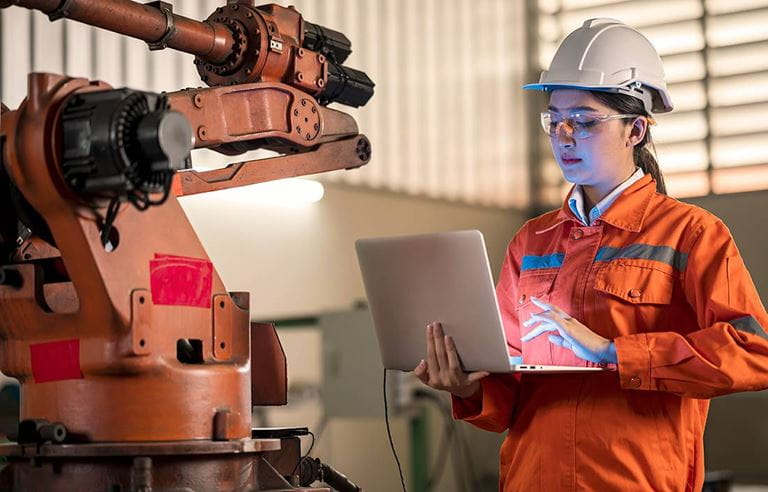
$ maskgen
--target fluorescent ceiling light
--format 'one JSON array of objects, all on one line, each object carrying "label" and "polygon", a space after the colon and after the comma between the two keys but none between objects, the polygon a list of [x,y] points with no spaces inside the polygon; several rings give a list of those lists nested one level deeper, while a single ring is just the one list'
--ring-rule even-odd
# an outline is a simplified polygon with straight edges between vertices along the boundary
[{"label": "fluorescent ceiling light", "polygon": [[214,193],[217,198],[248,204],[275,206],[302,206],[320,201],[324,195],[324,185],[318,181],[302,178],[290,178],[224,190]]}]

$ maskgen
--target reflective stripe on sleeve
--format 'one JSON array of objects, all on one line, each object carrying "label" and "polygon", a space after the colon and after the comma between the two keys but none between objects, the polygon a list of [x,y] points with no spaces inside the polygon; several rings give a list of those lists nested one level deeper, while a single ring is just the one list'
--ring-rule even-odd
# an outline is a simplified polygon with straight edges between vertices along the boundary
[{"label": "reflective stripe on sleeve", "polygon": [[740,331],[752,334],[768,340],[768,334],[753,316],[745,316],[730,321],[729,323],[735,328]]}]

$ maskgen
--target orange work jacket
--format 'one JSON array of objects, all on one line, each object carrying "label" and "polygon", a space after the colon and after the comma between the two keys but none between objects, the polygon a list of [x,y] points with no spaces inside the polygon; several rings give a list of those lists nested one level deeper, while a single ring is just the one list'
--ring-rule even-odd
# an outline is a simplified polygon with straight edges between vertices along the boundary
[{"label": "orange work jacket", "polygon": [[595,365],[577,358],[571,351],[550,343],[545,335],[522,344],[519,338],[529,330],[521,325],[537,309],[529,300],[532,295],[558,306],[597,333],[614,341],[618,358],[617,371],[583,374],[494,374],[481,380],[481,392],[468,399],[453,398],[453,416],[490,431],[508,432],[500,451],[500,491],[608,490],[700,491],[704,476],[703,435],[710,397],[741,391],[768,388],[768,317],[727,227],[719,219],[704,210],[657,193],[655,181],[648,174],[628,188],[590,228],[580,223],[567,206],[528,221],[511,241],[496,289],[511,355],[521,357],[525,363]]}]

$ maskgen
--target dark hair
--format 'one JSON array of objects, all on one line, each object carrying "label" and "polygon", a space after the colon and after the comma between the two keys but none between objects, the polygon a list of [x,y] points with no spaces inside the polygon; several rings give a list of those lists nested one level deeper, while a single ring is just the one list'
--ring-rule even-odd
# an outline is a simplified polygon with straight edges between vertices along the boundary
[{"label": "dark hair", "polygon": [[[656,182],[656,187],[658,192],[665,195],[667,194],[665,183],[655,155],[655,150],[649,126],[646,131],[645,135],[642,141],[635,146],[633,150],[633,157],[635,165],[639,167],[647,174],[651,174]],[[620,113],[629,114],[637,114],[650,117],[644,106],[642,101],[638,98],[623,94],[601,91],[591,91],[591,94],[598,100]]]}]

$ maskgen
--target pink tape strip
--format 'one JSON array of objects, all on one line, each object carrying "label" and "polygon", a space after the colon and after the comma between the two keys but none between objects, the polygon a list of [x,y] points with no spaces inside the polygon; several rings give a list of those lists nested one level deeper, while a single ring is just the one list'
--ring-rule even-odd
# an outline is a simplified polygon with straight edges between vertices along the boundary
[{"label": "pink tape strip", "polygon": [[150,261],[150,283],[153,303],[157,305],[178,305],[210,308],[211,304],[212,278],[212,263],[206,260],[168,255],[160,255],[156,254],[154,259]]},{"label": "pink tape strip", "polygon": [[30,353],[32,372],[35,383],[40,383],[71,379],[82,379],[83,375],[81,371],[79,357],[79,339],[68,340],[30,344]]}]

